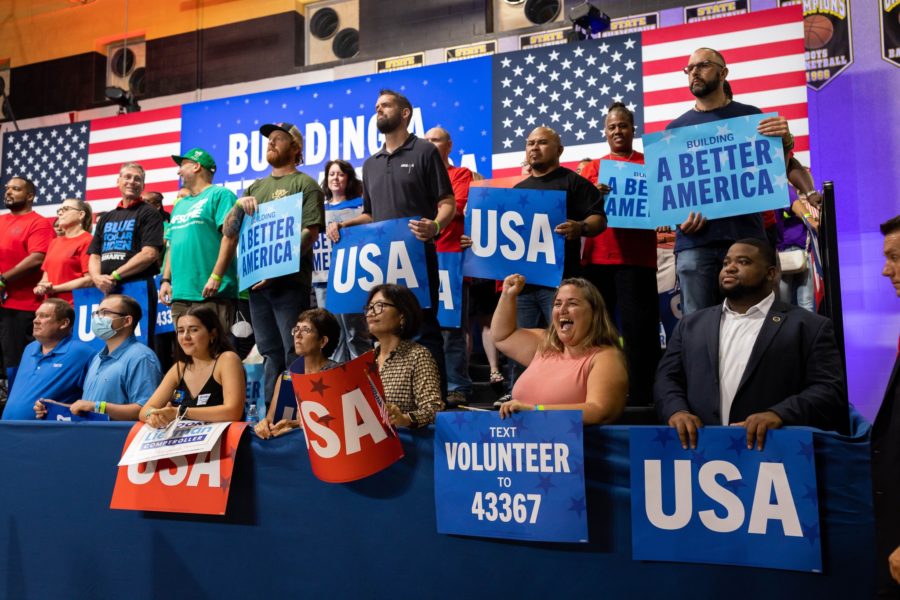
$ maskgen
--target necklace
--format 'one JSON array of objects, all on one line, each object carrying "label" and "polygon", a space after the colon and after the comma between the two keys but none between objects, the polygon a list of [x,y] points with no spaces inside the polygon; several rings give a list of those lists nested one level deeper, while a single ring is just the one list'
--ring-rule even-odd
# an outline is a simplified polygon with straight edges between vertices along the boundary
[{"label": "necklace", "polygon": [[723,108],[728,105],[732,101],[730,99],[726,99],[725,103],[719,106],[707,109],[701,109],[695,104],[693,108],[694,111],[704,113],[711,112]]},{"label": "necklace", "polygon": [[[636,151],[632,150],[630,154],[625,159],[626,162],[630,162],[633,157]],[[613,156],[621,157],[623,158],[626,156],[623,154],[612,151],[609,153]]]}]

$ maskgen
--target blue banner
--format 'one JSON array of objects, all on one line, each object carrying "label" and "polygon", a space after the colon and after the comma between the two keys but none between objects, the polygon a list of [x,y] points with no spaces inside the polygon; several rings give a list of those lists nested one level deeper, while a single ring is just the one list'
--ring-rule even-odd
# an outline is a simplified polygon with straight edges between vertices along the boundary
[{"label": "blue banner", "polygon": [[[297,401],[292,384],[291,373],[290,369],[283,372],[281,379],[281,383],[277,397],[274,399],[276,406],[274,414],[273,423],[276,423],[283,419],[293,420],[299,418],[297,412]],[[292,368],[299,367],[300,372],[304,371],[302,357],[298,357],[292,364]]]},{"label": "blue banner", "polygon": [[[323,229],[312,247],[313,257],[313,266],[312,283],[327,283],[330,267],[332,244]],[[325,204],[326,225],[335,222],[341,222],[357,216],[363,212],[363,202],[361,197],[347,200],[336,205]]]},{"label": "blue banner", "polygon": [[472,187],[469,194],[465,224],[465,234],[472,238],[472,247],[463,254],[463,276],[500,280],[513,273],[522,274],[528,283],[557,288],[562,278],[564,263],[564,236],[554,233],[554,227],[566,221],[566,205],[565,192],[558,191]]},{"label": "blue banner", "polygon": [[408,225],[410,218],[401,218],[341,229],[341,240],[333,246],[331,268],[329,272],[327,295],[328,309],[335,314],[360,313],[372,288],[383,283],[394,283],[410,288],[423,308],[431,307],[424,243],[416,239]]},{"label": "blue banner", "polygon": [[[161,302],[157,298],[157,315],[156,320],[155,335],[158,335],[168,333],[173,333],[175,330],[174,322],[172,316],[171,306],[168,306]],[[159,291],[161,275],[157,275],[154,279],[154,283],[157,290]]]},{"label": "blue banner", "polygon": [[439,276],[440,281],[437,316],[440,326],[444,328],[461,328],[462,312],[462,291],[463,285],[461,252],[438,252]]},{"label": "blue banner", "polygon": [[[78,339],[90,345],[97,353],[105,347],[105,342],[95,336],[91,330],[91,313],[98,308],[105,296],[101,291],[94,287],[89,287],[72,290],[75,313],[75,331]],[[112,293],[125,295],[131,297],[140,304],[142,311],[142,316],[139,324],[134,333],[139,342],[147,344],[148,310],[147,306],[148,296],[148,283],[144,281],[134,281],[116,286]]]},{"label": "blue banner", "polygon": [[256,406],[258,420],[262,420],[267,414],[266,410],[267,401],[264,390],[264,363],[244,363],[244,367],[246,378],[246,393],[244,414],[246,419],[250,407],[254,405]]},{"label": "blue banner", "polygon": [[747,450],[746,431],[743,427],[705,427],[700,431],[696,450],[682,450],[675,428],[666,427],[632,427],[630,433],[633,559],[642,560],[727,564],[815,572],[822,570],[816,474],[812,431],[806,428],[769,430],[763,451]]},{"label": "blue banner", "polygon": [[764,118],[777,116],[771,113],[727,119],[648,134],[643,137],[650,203],[650,212],[658,225],[681,224],[691,211],[700,212],[707,218],[719,218],[754,213],[770,209],[782,208],[788,204],[788,186],[781,138],[761,135],[756,132],[758,123]]},{"label": "blue banner", "polygon": [[502,421],[496,412],[438,412],[434,444],[435,498],[438,533],[540,541],[569,542],[587,542],[587,519],[585,498],[582,415],[580,411],[558,411],[524,412]]},{"label": "blue banner", "polygon": [[604,200],[608,226],[615,228],[646,229],[655,229],[656,225],[649,209],[648,192],[645,165],[622,161],[601,160],[598,180],[611,188]]},{"label": "blue banner", "polygon": [[304,163],[301,169],[319,182],[327,160],[341,158],[358,167],[381,147],[384,137],[377,131],[374,107],[381,89],[394,89],[407,96],[414,107],[409,129],[421,138],[430,127],[442,126],[453,136],[453,164],[465,166],[490,178],[492,150],[491,56],[407,70],[363,76],[188,104],[182,107],[182,152],[198,146],[209,150],[219,166],[215,181],[238,193],[258,178],[268,175],[271,169],[266,160],[266,140],[257,130],[266,123],[289,122],[297,125],[304,137]]},{"label": "blue banner", "polygon": [[263,280],[299,272],[302,213],[302,192],[290,196],[260,204],[252,217],[245,216],[242,223],[237,252],[239,287],[244,290]]},{"label": "blue banner", "polygon": [[67,405],[53,402],[42,401],[47,411],[46,421],[75,422],[89,421],[92,422],[109,422],[110,418],[108,414],[103,414],[95,412],[87,412],[81,415],[77,415],[73,414]]}]

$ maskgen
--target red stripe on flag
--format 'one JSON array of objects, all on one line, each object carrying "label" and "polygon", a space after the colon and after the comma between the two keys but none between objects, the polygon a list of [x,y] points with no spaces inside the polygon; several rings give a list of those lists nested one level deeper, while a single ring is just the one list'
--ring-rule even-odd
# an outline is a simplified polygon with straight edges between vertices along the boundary
[{"label": "red stripe on flag", "polygon": [[798,5],[754,12],[723,18],[646,31],[642,32],[642,44],[646,46],[694,38],[698,38],[698,46],[702,44],[702,39],[713,35],[743,32],[753,29],[789,23],[799,23],[803,20],[802,6]]},{"label": "red stripe on flag", "polygon": [[[172,168],[174,178],[177,166],[169,156],[142,160],[138,163],[146,170],[151,170],[163,168]],[[88,167],[87,172],[87,177],[93,177],[118,174],[121,167],[121,163],[111,163],[111,164]]]},{"label": "red stripe on flag", "polygon": [[[806,82],[805,71],[792,72],[742,79],[731,82],[733,91],[736,97],[739,102],[741,94],[802,86],[805,88]],[[643,93],[645,106],[652,106],[677,102],[693,103],[695,98],[686,84],[677,88],[647,92]]]},{"label": "red stripe on flag", "polygon": [[[787,40],[752,46],[729,49],[721,52],[729,65],[748,61],[803,54],[805,49],[803,39]],[[643,75],[646,76],[679,72],[686,66],[687,60],[682,55],[643,63]]]},{"label": "red stripe on flag", "polygon": [[775,112],[789,120],[800,119],[804,119],[808,117],[808,105],[805,103],[798,103],[789,105],[760,107],[760,108],[764,113]]},{"label": "red stripe on flag", "polygon": [[161,144],[165,143],[180,142],[180,131],[167,132],[104,142],[89,143],[89,154],[103,152],[116,151]]},{"label": "red stripe on flag", "polygon": [[[92,189],[87,190],[86,195],[86,200],[91,201],[112,199],[121,197],[121,193],[117,187],[112,188]],[[162,193],[176,191],[179,189],[179,183],[177,179],[175,180],[156,182],[147,182],[145,187]]]},{"label": "red stripe on flag", "polygon": [[503,168],[496,168],[492,169],[491,179],[497,178],[510,177],[520,176],[522,171],[522,167],[518,166],[517,167]]},{"label": "red stripe on flag", "polygon": [[181,105],[143,112],[132,113],[99,119],[91,121],[91,131],[96,131],[147,123],[163,120],[181,118]]}]

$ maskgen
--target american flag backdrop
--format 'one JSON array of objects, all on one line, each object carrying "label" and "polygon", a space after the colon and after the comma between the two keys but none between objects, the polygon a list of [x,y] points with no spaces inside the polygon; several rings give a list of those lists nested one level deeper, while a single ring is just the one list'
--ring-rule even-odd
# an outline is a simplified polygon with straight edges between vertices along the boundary
[{"label": "american flag backdrop", "polygon": [[160,190],[170,202],[178,189],[178,179],[171,155],[180,153],[181,123],[181,106],[167,108],[63,125],[5,132],[3,142],[2,177],[4,182],[16,174],[35,181],[37,192],[35,210],[51,217],[56,206],[69,197],[87,199],[96,212],[108,211],[118,203],[120,196],[116,181],[121,163],[138,161],[146,170],[146,189]]}]

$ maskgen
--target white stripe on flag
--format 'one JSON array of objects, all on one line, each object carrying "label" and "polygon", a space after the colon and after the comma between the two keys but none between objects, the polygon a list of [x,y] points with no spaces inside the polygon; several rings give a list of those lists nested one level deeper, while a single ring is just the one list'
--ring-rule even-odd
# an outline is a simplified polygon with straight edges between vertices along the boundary
[{"label": "white stripe on flag", "polygon": [[[770,105],[784,106],[794,104],[806,104],[807,99],[805,86],[768,90],[752,93],[736,93],[735,99],[741,103],[759,107]],[[644,118],[646,123],[665,122],[670,121],[691,109],[692,104],[688,102],[678,102],[666,104],[649,105],[644,108]]]},{"label": "white stripe on flag", "polygon": [[[574,146],[565,146],[563,155],[560,160],[565,163],[579,161],[583,158],[588,158],[595,159],[607,155],[610,151],[606,142],[589,144]],[[505,169],[519,166],[525,157],[524,148],[520,151],[496,154],[492,155],[492,169]],[[643,144],[641,138],[634,138],[633,149],[639,152],[643,152]]]},{"label": "white stripe on flag", "polygon": [[90,142],[95,143],[126,139],[176,131],[181,131],[181,118],[149,122],[132,125],[99,130],[90,132]]},{"label": "white stripe on flag", "polygon": [[[796,72],[803,72],[805,68],[803,56],[799,54],[733,63],[728,65],[729,71],[728,80],[733,83],[744,79],[753,78],[765,75],[773,75]],[[687,76],[682,72],[678,71],[668,73],[646,76],[643,80],[645,93],[673,89],[688,88]],[[737,90],[741,86],[735,86]]]},{"label": "white stripe on flag", "polygon": [[755,44],[769,43],[797,39],[803,39],[803,22],[797,22],[764,27],[743,31],[739,33],[732,32],[706,36],[695,37],[655,44],[644,44],[642,48],[643,63],[680,56],[689,56],[699,47],[713,48],[721,52],[736,48],[743,48]]},{"label": "white stripe on flag", "polygon": [[[118,174],[110,174],[101,176],[87,177],[87,190],[93,190],[111,188],[116,188],[118,184]],[[173,167],[171,168],[148,170],[145,174],[145,186],[154,183],[173,181],[173,174],[178,167],[173,163]]]},{"label": "white stripe on flag", "polygon": [[[141,160],[158,158],[180,153],[180,142],[169,142],[171,143],[125,149],[106,152],[90,153],[88,160],[88,167],[99,166],[113,164],[121,164],[125,162],[140,162]],[[174,178],[174,170],[178,168],[173,161],[173,170],[170,174],[169,180]],[[89,177],[88,184],[89,189],[92,187],[90,181]]]}]

